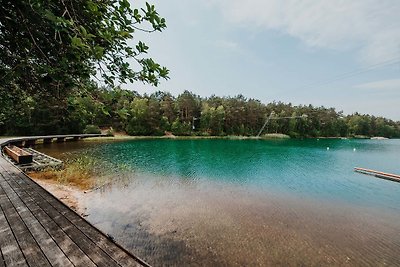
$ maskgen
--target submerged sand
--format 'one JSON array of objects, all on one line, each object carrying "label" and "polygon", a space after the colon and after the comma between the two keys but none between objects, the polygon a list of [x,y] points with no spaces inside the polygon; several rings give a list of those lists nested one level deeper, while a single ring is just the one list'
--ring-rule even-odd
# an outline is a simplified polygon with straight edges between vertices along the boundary
[{"label": "submerged sand", "polygon": [[235,185],[213,183],[205,185],[200,182],[192,183],[168,183],[149,177],[135,176],[135,182],[127,186],[117,185],[92,194],[85,200],[88,210],[88,219],[102,229],[113,236],[122,244],[153,265],[186,266],[394,266],[400,265],[398,254],[400,250],[400,216],[363,207],[352,206],[341,203],[318,202],[312,199],[302,198],[285,194],[258,192],[254,190],[247,190]]}]

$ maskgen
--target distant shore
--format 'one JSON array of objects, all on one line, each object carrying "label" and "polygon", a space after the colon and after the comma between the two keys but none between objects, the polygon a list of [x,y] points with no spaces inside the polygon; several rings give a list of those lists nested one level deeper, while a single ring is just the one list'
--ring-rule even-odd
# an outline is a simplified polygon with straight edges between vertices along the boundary
[{"label": "distant shore", "polygon": [[[266,134],[259,137],[255,136],[226,135],[221,136],[205,135],[186,135],[180,136],[170,135],[154,136],[156,135],[140,136],[132,136],[125,133],[120,133],[120,132],[113,135],[100,137],[93,137],[80,140],[85,142],[102,141],[120,141],[133,140],[156,139],[168,139],[183,140],[206,139],[217,139],[240,140],[258,140],[291,139],[366,139],[381,140],[394,139],[378,136],[368,136],[360,135],[343,137],[337,136],[328,136],[306,137],[290,137],[289,135],[277,133]],[[17,136],[0,136],[0,138],[8,138],[15,137]],[[42,141],[38,140],[37,144],[40,144]]]},{"label": "distant shore", "polygon": [[85,142],[98,141],[118,141],[133,140],[156,139],[164,139],[185,140],[208,139],[217,139],[240,140],[264,140],[297,139],[366,139],[383,140],[390,139],[385,137],[363,136],[350,136],[346,137],[330,136],[309,137],[295,138],[288,136],[290,135],[276,133],[270,134],[266,134],[259,137],[255,136],[240,136],[236,135],[216,136],[197,135],[181,136],[170,135],[156,136],[131,136],[126,134],[118,133],[113,136],[101,137],[97,137],[84,139]]}]

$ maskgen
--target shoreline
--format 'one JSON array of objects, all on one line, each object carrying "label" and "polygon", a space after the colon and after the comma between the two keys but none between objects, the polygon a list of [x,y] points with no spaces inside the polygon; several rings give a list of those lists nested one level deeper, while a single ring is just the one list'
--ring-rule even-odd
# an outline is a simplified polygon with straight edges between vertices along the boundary
[{"label": "shoreline", "polygon": [[[320,139],[330,139],[353,140],[385,140],[400,139],[398,138],[389,138],[378,136],[348,136],[344,137],[332,136],[302,137],[290,137],[289,135],[276,133],[271,134],[267,134],[259,137],[253,136],[228,135],[222,136],[191,135],[177,136],[173,135],[151,136],[133,136],[122,133],[119,133],[112,136],[92,137],[79,140],[86,142],[109,141],[119,141],[140,140],[155,139],[153,140],[161,139],[184,140],[205,140],[209,139],[232,140],[286,140],[290,139],[295,140]],[[18,136],[0,136],[0,139],[15,138]],[[40,140],[35,143],[42,145],[44,143]]]},{"label": "shoreline", "polygon": [[102,141],[121,141],[136,140],[140,140],[155,139],[153,140],[161,139],[184,140],[207,140],[211,139],[228,140],[286,140],[290,139],[295,140],[318,139],[329,139],[352,140],[386,140],[397,139],[395,138],[390,138],[378,139],[375,137],[311,137],[297,138],[293,138],[287,135],[282,134],[266,136],[259,137],[253,136],[232,136],[234,135],[226,136],[195,136],[197,135],[189,136],[143,136],[139,136],[119,135],[104,137],[94,137],[81,140],[85,142]]}]

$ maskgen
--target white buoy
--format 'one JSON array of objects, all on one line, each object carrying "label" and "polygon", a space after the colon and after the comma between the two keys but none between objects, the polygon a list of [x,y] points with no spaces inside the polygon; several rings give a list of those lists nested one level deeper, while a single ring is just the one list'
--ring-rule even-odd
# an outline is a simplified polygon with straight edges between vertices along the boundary
[{"label": "white buoy", "polygon": [[353,148],[353,151],[356,151],[356,148]]},{"label": "white buoy", "polygon": [[325,149],[329,150],[331,148],[328,147]]}]

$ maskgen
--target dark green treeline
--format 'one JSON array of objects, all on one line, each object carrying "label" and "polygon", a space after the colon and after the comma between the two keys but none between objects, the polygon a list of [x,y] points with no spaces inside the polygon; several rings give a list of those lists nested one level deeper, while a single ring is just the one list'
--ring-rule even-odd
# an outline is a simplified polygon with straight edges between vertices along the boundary
[{"label": "dark green treeline", "polygon": [[293,106],[289,103],[275,102],[264,104],[255,99],[250,99],[240,95],[233,97],[222,97],[214,96],[203,98],[188,91],[184,92],[176,97],[166,92],[157,92],[150,95],[141,95],[134,91],[125,90],[118,88],[111,90],[91,85],[84,92],[74,93],[61,101],[39,98],[26,95],[22,92],[2,92],[0,96],[2,104],[0,108],[0,135],[26,135],[72,133],[79,133],[94,127],[89,125],[104,127],[111,127],[115,130],[124,131],[131,135],[163,135],[167,132],[171,132],[176,135],[213,135],[217,136],[230,135],[237,135],[250,136],[256,135],[271,112],[275,113],[274,117],[285,117],[307,115],[307,117],[287,119],[271,120],[268,124],[263,133],[281,133],[296,137],[319,137],[382,136],[391,138],[400,137],[400,122],[369,115],[354,114],[345,116],[333,108],[317,107],[310,105]]}]

